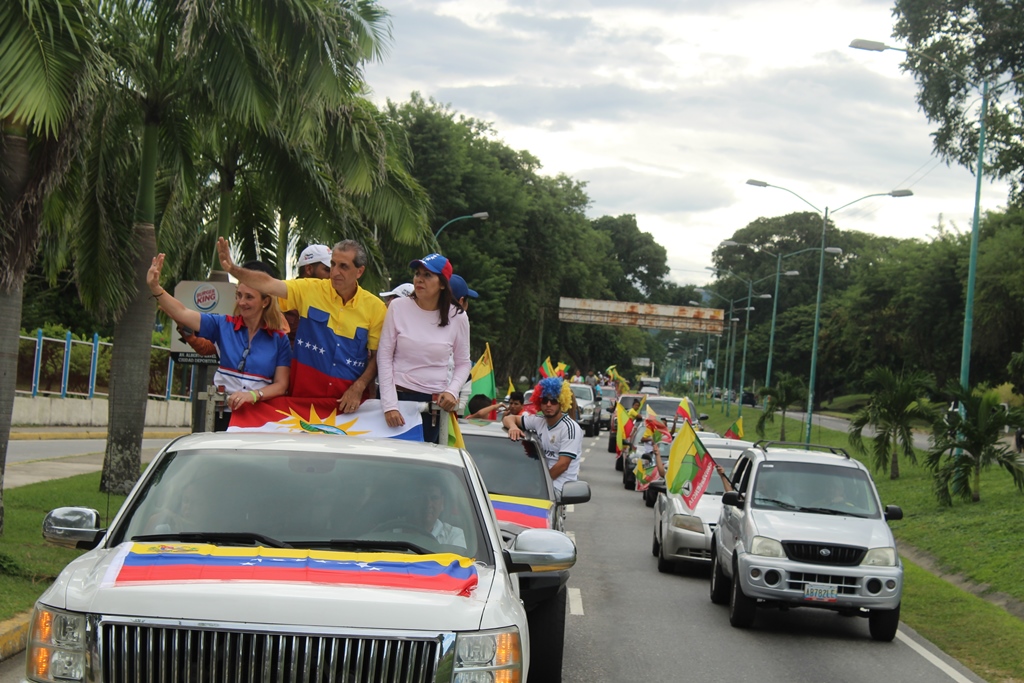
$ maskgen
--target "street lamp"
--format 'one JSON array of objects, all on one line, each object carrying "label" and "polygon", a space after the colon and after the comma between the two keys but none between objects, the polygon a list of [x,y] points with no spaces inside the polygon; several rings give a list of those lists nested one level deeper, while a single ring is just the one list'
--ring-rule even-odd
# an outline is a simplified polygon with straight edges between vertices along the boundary
[{"label": "street lamp", "polygon": [[[735,350],[735,324],[740,319],[732,317],[735,310],[739,311],[748,310],[748,320],[749,318],[749,311],[754,309],[748,305],[747,309],[735,309],[735,304],[746,300],[749,305],[749,298],[744,297],[734,300],[730,300],[723,296],[711,290],[700,288],[695,288],[695,291],[701,294],[709,294],[729,303],[729,320],[732,324],[730,331],[730,338],[727,344],[728,366],[726,372],[726,380],[729,386],[726,389],[726,393],[724,402],[724,414],[729,417],[730,407],[730,403],[728,399],[728,393],[731,389],[734,370]],[[717,364],[716,366],[716,385],[717,383]],[[742,385],[740,388],[740,399],[742,392]]]},{"label": "street lamp", "polygon": [[447,221],[435,234],[435,241],[448,225],[455,222],[472,218],[476,218],[482,220],[487,220],[489,216],[488,212],[479,212],[469,215],[461,216]]},{"label": "street lamp", "polygon": [[969,78],[964,74],[934,59],[925,53],[915,50],[887,45],[881,42],[855,38],[850,44],[850,48],[881,52],[888,49],[921,56],[981,91],[981,108],[979,116],[979,138],[975,174],[976,178],[966,297],[961,360],[960,385],[966,390],[969,382],[970,360],[970,351],[972,343],[974,291],[975,287],[980,226],[980,205],[986,136],[985,124],[989,95],[1019,79],[1021,75],[1014,76],[1000,83],[990,86],[989,80],[983,80],[980,85]]},{"label": "street lamp", "polygon": [[[805,436],[805,443],[810,444],[812,421],[820,322],[820,313],[823,290],[823,279],[826,249],[827,226],[830,209],[826,207],[823,211],[795,192],[787,188],[770,184],[764,181],[749,179],[746,184],[758,187],[768,187],[785,191],[795,196],[823,216],[822,231],[822,241],[820,252],[819,272],[813,333],[811,363],[808,393],[807,422]],[[842,205],[831,212],[834,214],[851,205],[868,198],[880,196],[889,196],[897,198],[912,196],[913,192],[908,189],[899,189],[888,192],[869,194]]]}]

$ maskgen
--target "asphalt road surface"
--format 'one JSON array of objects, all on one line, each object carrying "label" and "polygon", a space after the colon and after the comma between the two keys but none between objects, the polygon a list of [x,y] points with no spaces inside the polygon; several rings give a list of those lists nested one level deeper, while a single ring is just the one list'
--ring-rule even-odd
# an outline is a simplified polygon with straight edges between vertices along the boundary
[{"label": "asphalt road surface", "polygon": [[[727,608],[713,605],[708,598],[708,571],[700,567],[669,574],[659,574],[652,553],[653,511],[644,506],[639,493],[623,490],[620,473],[613,469],[613,455],[606,452],[607,432],[585,440],[581,477],[591,483],[592,501],[574,507],[568,515],[567,528],[577,542],[579,558],[570,578],[563,682],[573,683],[687,680],[744,683],[873,683],[884,680],[905,683],[985,683],[903,625],[894,643],[877,643],[870,639],[866,620],[817,610],[759,611],[752,629],[734,629],[729,625]],[[20,682],[24,669],[24,654],[0,664],[0,683]]]},{"label": "asphalt road surface", "polygon": [[[21,462],[57,458],[75,455],[82,455],[94,453],[104,453],[106,448],[106,439],[78,439],[30,440],[12,440],[8,442],[7,464]],[[171,439],[144,439],[142,443],[142,449],[160,449]]]}]

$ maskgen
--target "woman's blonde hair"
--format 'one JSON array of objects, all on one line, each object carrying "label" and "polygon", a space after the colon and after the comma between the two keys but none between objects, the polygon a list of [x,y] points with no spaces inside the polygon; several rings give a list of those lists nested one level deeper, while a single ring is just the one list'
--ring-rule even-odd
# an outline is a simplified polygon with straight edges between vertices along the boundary
[{"label": "woman's blonde hair", "polygon": [[[282,330],[284,327],[284,316],[279,306],[277,297],[272,296],[261,293],[261,299],[265,299],[269,300],[269,304],[262,309],[261,319],[262,323],[266,325],[268,329],[275,330]],[[249,261],[241,265],[243,268],[266,273],[276,278],[276,274],[270,266],[261,261]],[[240,315],[240,310],[236,302],[233,315],[237,316]]]}]

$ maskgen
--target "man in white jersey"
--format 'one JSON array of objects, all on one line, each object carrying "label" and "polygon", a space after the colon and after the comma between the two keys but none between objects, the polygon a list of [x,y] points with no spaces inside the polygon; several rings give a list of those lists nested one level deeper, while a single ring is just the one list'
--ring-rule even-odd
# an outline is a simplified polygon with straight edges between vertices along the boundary
[{"label": "man in white jersey", "polygon": [[501,421],[508,431],[510,439],[516,441],[523,437],[523,430],[534,430],[538,435],[541,446],[555,489],[560,493],[565,482],[578,480],[583,434],[582,428],[565,413],[571,400],[571,391],[563,392],[563,381],[560,377],[543,379],[535,389],[531,400],[539,404],[538,414],[534,415],[522,413],[517,415],[506,415]]}]

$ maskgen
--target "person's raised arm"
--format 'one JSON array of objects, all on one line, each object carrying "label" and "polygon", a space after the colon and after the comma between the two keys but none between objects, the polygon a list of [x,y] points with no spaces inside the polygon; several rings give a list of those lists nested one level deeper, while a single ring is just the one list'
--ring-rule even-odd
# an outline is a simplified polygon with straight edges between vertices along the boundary
[{"label": "person's raised arm", "polygon": [[234,263],[230,254],[230,244],[224,237],[218,237],[217,250],[222,269],[242,283],[264,294],[281,298],[288,298],[288,291],[286,283],[266,273],[243,268]]},{"label": "person's raised arm", "polygon": [[655,458],[655,464],[660,477],[665,479],[666,473],[666,468],[660,453],[660,443],[653,443],[652,448]]},{"label": "person's raised arm", "polygon": [[200,329],[201,321],[201,314],[197,311],[189,309],[163,289],[160,283],[160,277],[165,257],[165,254],[161,253],[152,259],[152,263],[147,273],[147,284],[160,309],[177,323],[196,330]]},{"label": "person's raised arm", "polygon": [[724,469],[721,465],[716,464],[715,468],[723,483],[723,488],[725,492],[729,492],[734,490],[732,485],[727,476]]}]

